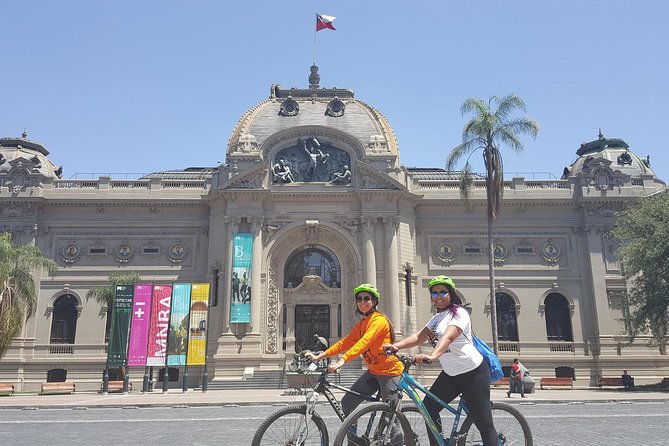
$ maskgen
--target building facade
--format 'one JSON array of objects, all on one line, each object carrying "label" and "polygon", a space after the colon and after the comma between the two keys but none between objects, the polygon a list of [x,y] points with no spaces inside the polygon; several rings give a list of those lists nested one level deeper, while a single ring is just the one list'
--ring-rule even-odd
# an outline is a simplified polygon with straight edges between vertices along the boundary
[{"label": "building facade", "polygon": [[[19,383],[23,390],[36,390],[53,370],[64,371],[81,388],[97,388],[105,365],[107,309],[84,297],[92,287],[106,285],[112,272],[137,271],[145,282],[208,282],[212,284],[208,333],[208,375],[210,380],[235,380],[251,370],[281,370],[295,352],[312,346],[314,332],[334,342],[357,322],[352,290],[360,282],[376,283],[381,293],[380,307],[391,319],[399,337],[420,330],[433,311],[425,285],[432,276],[445,273],[455,279],[460,300],[471,307],[474,327],[480,337],[490,340],[485,180],[475,180],[472,198],[466,203],[460,198],[456,176],[437,168],[407,168],[401,164],[398,142],[383,113],[356,98],[351,90],[320,88],[317,69],[313,66],[308,89],[285,89],[273,84],[269,98],[249,109],[234,128],[228,144],[226,162],[216,167],[157,172],[135,180],[100,177],[94,180],[63,180],[44,146],[24,137],[0,139],[0,224],[18,243],[32,243],[60,264],[55,276],[37,275],[39,294],[38,309],[0,362],[0,380]],[[573,374],[577,385],[593,385],[599,376],[617,376],[627,368],[641,384],[669,374],[669,360],[642,337],[629,346],[619,319],[626,310],[625,283],[615,251],[617,245],[607,235],[624,204],[665,189],[665,183],[621,140],[601,136],[577,149],[577,158],[560,179],[505,179],[504,210],[494,229],[500,357],[507,365],[517,355],[536,377]],[[248,276],[237,275],[234,268],[234,236],[240,233],[252,235],[252,261]],[[233,322],[241,304],[250,309],[249,322]],[[190,385],[201,384],[201,369],[191,370]],[[129,370],[140,383],[144,370]],[[435,376],[439,369],[425,368],[422,374]]]}]

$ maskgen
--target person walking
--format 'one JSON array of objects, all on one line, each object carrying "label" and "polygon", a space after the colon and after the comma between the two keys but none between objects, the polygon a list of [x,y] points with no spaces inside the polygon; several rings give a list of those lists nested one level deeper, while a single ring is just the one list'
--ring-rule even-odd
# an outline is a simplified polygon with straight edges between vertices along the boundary
[{"label": "person walking", "polygon": [[[351,390],[360,394],[370,396],[379,391],[380,399],[385,400],[391,392],[397,388],[399,377],[403,371],[403,366],[396,356],[386,356],[382,345],[394,342],[394,331],[391,323],[387,317],[377,309],[380,297],[380,293],[374,285],[364,282],[354,289],[354,295],[356,303],[356,313],[362,317],[346,336],[323,352],[318,354],[309,351],[305,355],[315,362],[344,352],[338,360],[330,363],[328,368],[331,373],[338,370],[347,362],[361,355],[368,368],[354,383]],[[341,400],[342,409],[346,415],[350,414],[364,399],[352,393],[347,393]]]},{"label": "person walking", "polygon": [[[499,440],[493,422],[490,400],[490,369],[472,342],[473,336],[469,314],[464,308],[454,303],[456,297],[456,286],[452,279],[442,274],[433,278],[428,284],[432,303],[438,311],[421,330],[397,342],[387,346],[395,351],[404,348],[414,347],[428,341],[433,348],[431,354],[420,354],[413,356],[418,364],[439,359],[442,370],[429,390],[444,402],[450,402],[461,393],[467,405],[471,416],[481,435],[484,446],[498,446]],[[441,405],[431,398],[425,398],[424,403],[433,421],[441,432],[442,426],[440,415]],[[430,446],[438,446],[437,440],[428,428]]]},{"label": "person walking", "polygon": [[507,398],[511,398],[511,393],[520,393],[522,398],[525,398],[524,389],[522,379],[524,375],[524,368],[520,363],[518,358],[514,358],[509,379],[509,389],[507,393]]}]

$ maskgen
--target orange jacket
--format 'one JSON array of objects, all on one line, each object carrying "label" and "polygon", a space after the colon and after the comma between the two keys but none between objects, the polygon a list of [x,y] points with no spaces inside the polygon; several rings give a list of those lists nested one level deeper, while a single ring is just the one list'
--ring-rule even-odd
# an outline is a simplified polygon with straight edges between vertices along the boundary
[{"label": "orange jacket", "polygon": [[342,358],[347,361],[361,355],[366,363],[370,372],[375,375],[392,376],[399,376],[403,371],[403,367],[400,361],[394,356],[386,356],[381,345],[391,343],[390,326],[388,321],[382,313],[374,311],[369,317],[365,317],[354,326],[347,336],[343,338],[326,350],[326,356],[333,356],[344,351]]}]

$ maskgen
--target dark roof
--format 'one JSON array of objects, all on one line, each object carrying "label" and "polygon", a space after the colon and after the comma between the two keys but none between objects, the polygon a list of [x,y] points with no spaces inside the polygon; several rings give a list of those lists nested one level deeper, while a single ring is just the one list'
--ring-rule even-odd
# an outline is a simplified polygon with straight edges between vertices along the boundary
[{"label": "dark roof", "polygon": [[181,170],[171,170],[155,172],[151,173],[140,178],[141,179],[158,178],[176,180],[200,180],[210,178],[218,169],[214,167],[191,167]]}]

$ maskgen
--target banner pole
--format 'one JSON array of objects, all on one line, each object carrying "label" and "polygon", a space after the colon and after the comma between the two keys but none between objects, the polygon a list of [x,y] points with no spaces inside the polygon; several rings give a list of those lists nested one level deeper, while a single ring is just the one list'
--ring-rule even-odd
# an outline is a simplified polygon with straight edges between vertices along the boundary
[{"label": "banner pole", "polygon": [[185,349],[186,353],[185,356],[184,373],[182,383],[182,393],[186,393],[188,390],[188,382],[189,378],[188,367],[188,349],[190,338],[190,324],[192,304],[192,292],[193,285],[191,282],[190,287],[190,295],[187,320],[188,320],[186,331],[186,342]]},{"label": "banner pole", "polygon": [[[208,353],[209,331],[209,319],[210,309],[212,297],[212,292],[215,292],[215,290],[212,283],[210,283],[208,304],[207,307],[207,321],[205,331],[205,352],[203,373],[202,378],[202,393],[206,392],[208,389]],[[217,276],[212,279],[217,281]]]}]

